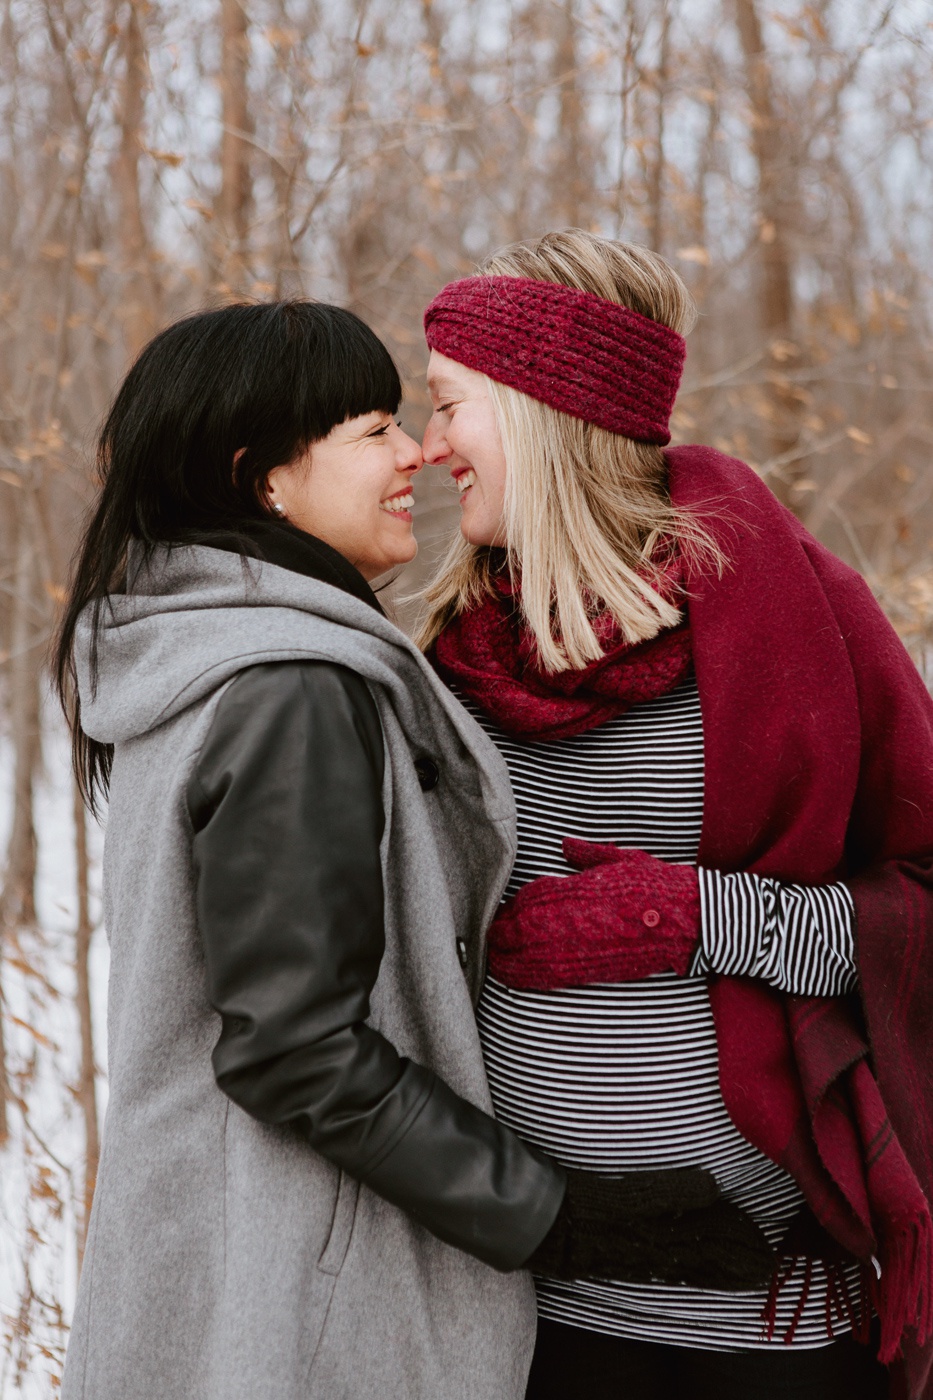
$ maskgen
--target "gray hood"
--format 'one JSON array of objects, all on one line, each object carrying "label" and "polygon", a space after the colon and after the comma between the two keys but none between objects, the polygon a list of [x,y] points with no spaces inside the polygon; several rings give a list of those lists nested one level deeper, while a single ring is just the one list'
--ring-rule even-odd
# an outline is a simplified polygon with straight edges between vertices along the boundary
[{"label": "gray hood", "polygon": [[413,643],[390,621],[365,602],[333,586],[278,566],[203,545],[159,549],[144,566],[135,561],[127,593],[111,595],[100,611],[96,678],[91,676],[91,608],[86,609],[77,628],[75,650],[83,729],[99,742],[118,743],[142,736],[208,696],[245,667],[264,662],[317,658],[345,665],[386,691],[403,729],[412,737],[449,726],[476,759],[500,776],[501,760],[495,748],[440,681]]}]

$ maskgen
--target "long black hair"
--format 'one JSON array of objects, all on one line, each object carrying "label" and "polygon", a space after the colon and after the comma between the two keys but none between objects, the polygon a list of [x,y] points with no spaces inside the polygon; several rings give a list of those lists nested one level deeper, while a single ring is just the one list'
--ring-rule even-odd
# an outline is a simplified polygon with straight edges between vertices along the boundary
[{"label": "long black hair", "polygon": [[271,469],[294,461],[343,421],[373,411],[395,414],[402,398],[401,382],[389,352],[368,326],[351,312],[326,304],[295,300],[261,304],[236,304],[192,315],[168,327],[145,346],[119,389],[99,437],[97,455],[100,491],[76,555],[70,588],[53,656],[55,684],[72,728],[75,772],[89,805],[108,788],[113,748],[89,738],[81,727],[74,658],[75,628],[83,609],[93,604],[95,637],[101,606],[108,595],[124,587],[128,542],[138,540],[147,554],[158,544],[191,544],[239,538],[242,553],[250,554],[249,525],[271,518],[264,485]]}]

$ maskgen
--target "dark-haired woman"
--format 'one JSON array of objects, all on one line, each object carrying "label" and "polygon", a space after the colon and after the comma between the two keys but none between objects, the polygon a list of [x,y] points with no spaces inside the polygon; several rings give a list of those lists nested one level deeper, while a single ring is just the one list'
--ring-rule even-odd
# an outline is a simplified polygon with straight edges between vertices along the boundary
[{"label": "dark-haired woman", "polygon": [[[82,546],[59,646],[59,684],[72,701],[77,768],[87,794],[109,788],[104,907],[111,946],[110,1095],[102,1160],[63,1389],[67,1400],[521,1400],[534,1336],[534,1299],[524,1266],[534,1254],[577,1277],[643,1270],[652,1251],[677,1257],[687,1236],[729,1284],[768,1272],[770,1251],[752,1221],[722,1202],[708,1172],[650,1172],[617,1182],[566,1171],[492,1118],[471,1001],[482,981],[484,930],[503,890],[514,853],[514,812],[504,763],[381,608],[369,581],[412,557],[411,493],[421,454],[394,419],[402,389],[387,350],[357,318],[333,307],[294,303],[227,307],[170,326],[145,349],[118,393],[100,441],[101,494]],[[722,1266],[724,1234],[736,1242]]]}]

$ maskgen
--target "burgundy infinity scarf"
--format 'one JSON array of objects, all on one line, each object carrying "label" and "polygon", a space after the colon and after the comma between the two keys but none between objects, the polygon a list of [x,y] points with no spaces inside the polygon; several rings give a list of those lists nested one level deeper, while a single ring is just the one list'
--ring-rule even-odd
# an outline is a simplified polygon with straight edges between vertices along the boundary
[{"label": "burgundy infinity scarf", "polygon": [[[706,447],[681,447],[667,452],[674,505],[699,512],[719,539],[732,565],[721,578],[707,572],[688,576],[691,645],[704,723],[706,794],[699,864],[815,885],[845,878],[855,902],[861,999],[791,997],[750,979],[714,978],[710,990],[719,1047],[721,1088],[728,1112],[744,1136],[794,1177],[819,1221],[845,1249],[867,1263],[874,1254],[883,1270],[874,1295],[882,1326],[881,1358],[902,1358],[896,1373],[902,1396],[933,1398],[933,1230],[928,1203],[933,1191],[933,704],[909,658],[862,580],[811,537],[747,466]],[[565,706],[582,695],[555,694],[515,648],[507,650],[501,608],[455,620],[437,642],[438,666],[499,720],[510,709],[512,724],[529,737],[580,732],[634,702],[620,675],[637,650],[616,653],[603,669],[614,676],[608,697],[598,667],[583,688],[584,709],[570,714]],[[671,688],[663,645],[650,647],[652,684]]]},{"label": "burgundy infinity scarf", "polygon": [[[624,640],[610,617],[602,613],[593,624],[605,654],[581,669],[551,674],[542,668],[531,633],[521,624],[516,591],[506,571],[504,551],[495,551],[501,558],[493,575],[493,593],[449,624],[437,639],[430,657],[441,676],[508,731],[526,740],[552,740],[581,733],[637,705],[674,689],[686,678],[692,664],[688,625],[663,631],[647,643],[631,644]],[[682,597],[683,567],[678,558],[662,571],[659,591],[670,602]]]}]

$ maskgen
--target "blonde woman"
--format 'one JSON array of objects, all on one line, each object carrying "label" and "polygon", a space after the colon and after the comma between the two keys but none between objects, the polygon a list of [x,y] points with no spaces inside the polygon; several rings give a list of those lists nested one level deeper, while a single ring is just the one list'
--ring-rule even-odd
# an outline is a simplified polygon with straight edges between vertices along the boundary
[{"label": "blonde woman", "polygon": [[704,446],[664,450],[694,308],[681,279],[651,251],[570,230],[506,249],[438,295],[425,314],[433,411],[424,442],[425,460],[447,467],[461,492],[461,533],[430,589],[422,646],[506,758],[518,808],[518,853],[505,901],[492,927],[478,1022],[497,1116],[566,1166],[616,1176],[650,1168],[708,1168],[728,1201],[753,1215],[778,1252],[771,1283],[730,1289],[682,1256],[612,1281],[580,1280],[558,1259],[535,1258],[540,1323],[528,1397],[588,1396],[853,1397],[888,1394],[888,1366],[895,1366],[901,1395],[926,1395],[930,1368],[933,1148],[930,1023],[922,1008],[933,977],[933,707],[911,663],[860,578],[811,538],[748,467]]}]

